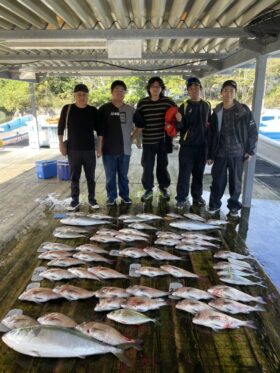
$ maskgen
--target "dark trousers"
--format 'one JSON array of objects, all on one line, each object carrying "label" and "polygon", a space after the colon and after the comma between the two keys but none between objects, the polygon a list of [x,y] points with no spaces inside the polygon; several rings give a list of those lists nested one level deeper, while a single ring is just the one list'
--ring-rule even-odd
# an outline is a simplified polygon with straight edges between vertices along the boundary
[{"label": "dark trousers", "polygon": [[157,157],[156,171],[156,175],[160,189],[164,189],[169,187],[171,181],[169,173],[167,169],[168,163],[168,156],[165,144],[163,140],[162,142],[155,144],[143,144],[143,149],[141,162],[143,169],[142,180],[142,184],[144,189],[150,191],[154,188],[154,172],[155,158]]},{"label": "dark trousers", "polygon": [[103,154],[103,162],[106,175],[106,185],[107,195],[108,199],[113,200],[117,199],[117,185],[116,178],[118,175],[118,180],[119,194],[121,198],[125,199],[129,199],[129,185],[128,174],[130,159],[130,155],[111,155]]},{"label": "dark trousers", "polygon": [[68,158],[70,167],[71,179],[71,196],[73,201],[79,202],[79,197],[80,191],[79,184],[82,168],[83,167],[85,174],[87,182],[88,192],[88,198],[89,202],[93,202],[95,198],[95,175],[96,161],[95,150],[93,149],[85,151],[71,150],[68,151]]},{"label": "dark trousers", "polygon": [[205,146],[191,147],[193,146],[181,146],[179,152],[179,171],[177,185],[177,196],[174,198],[178,201],[182,202],[186,201],[186,199],[189,193],[190,178],[192,174],[191,193],[194,200],[198,199],[202,196],[203,188],[203,175],[205,167],[206,159],[206,150]]},{"label": "dark trousers", "polygon": [[230,197],[227,202],[227,206],[230,210],[233,209],[241,209],[242,205],[239,201],[240,196],[242,187],[242,176],[244,164],[244,157],[218,157],[215,158],[211,173],[212,175],[212,184],[210,188],[211,191],[210,196],[209,207],[215,209],[221,207],[221,200],[225,190],[227,183],[227,175],[228,173],[229,185],[229,191]]}]

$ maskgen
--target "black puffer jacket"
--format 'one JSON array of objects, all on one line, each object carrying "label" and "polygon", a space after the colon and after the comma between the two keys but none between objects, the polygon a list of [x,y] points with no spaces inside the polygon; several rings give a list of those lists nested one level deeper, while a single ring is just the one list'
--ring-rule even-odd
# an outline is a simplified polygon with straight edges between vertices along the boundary
[{"label": "black puffer jacket", "polygon": [[[240,140],[244,153],[248,153],[249,155],[253,155],[255,149],[258,136],[257,127],[255,122],[251,111],[247,105],[239,103],[238,101],[235,101],[235,104],[238,110],[235,117],[235,131],[237,131],[238,137]],[[214,159],[217,154],[219,147],[221,124],[222,124],[223,104],[219,103],[213,111],[210,120],[210,124],[208,128],[208,154],[207,159]]]}]

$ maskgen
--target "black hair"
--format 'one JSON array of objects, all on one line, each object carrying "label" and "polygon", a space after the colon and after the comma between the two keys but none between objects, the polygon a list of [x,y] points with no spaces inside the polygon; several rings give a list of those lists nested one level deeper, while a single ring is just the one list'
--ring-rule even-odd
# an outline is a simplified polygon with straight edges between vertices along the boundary
[{"label": "black hair", "polygon": [[161,78],[156,76],[157,77],[154,77],[150,78],[147,84],[146,89],[149,96],[151,96],[150,89],[151,85],[156,82],[158,82],[160,86],[162,89],[160,95],[160,97],[164,97],[164,92],[166,88],[162,79]]},{"label": "black hair", "polygon": [[74,88],[74,93],[78,92],[82,92],[89,93],[89,91],[88,87],[84,84],[77,84]]},{"label": "black hair", "polygon": [[116,80],[112,82],[111,87],[111,92],[113,91],[116,86],[121,86],[123,87],[125,91],[127,91],[127,87],[125,83],[123,83],[125,82],[120,80]]}]

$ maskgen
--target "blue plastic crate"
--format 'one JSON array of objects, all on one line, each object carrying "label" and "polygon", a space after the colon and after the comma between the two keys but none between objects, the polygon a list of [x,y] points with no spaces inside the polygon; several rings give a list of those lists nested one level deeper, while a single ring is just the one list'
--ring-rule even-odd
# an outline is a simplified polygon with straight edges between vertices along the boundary
[{"label": "blue plastic crate", "polygon": [[70,166],[68,160],[58,160],[57,163],[57,171],[58,179],[61,180],[70,180]]},{"label": "blue plastic crate", "polygon": [[36,161],[36,174],[39,179],[46,179],[54,177],[58,176],[57,175],[57,161],[49,160],[44,160],[40,161]]}]

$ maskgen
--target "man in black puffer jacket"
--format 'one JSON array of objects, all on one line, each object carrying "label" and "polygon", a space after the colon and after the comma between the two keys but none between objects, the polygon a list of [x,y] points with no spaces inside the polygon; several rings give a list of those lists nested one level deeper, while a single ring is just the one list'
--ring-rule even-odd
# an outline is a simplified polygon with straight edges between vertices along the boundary
[{"label": "man in black puffer jacket", "polygon": [[250,161],[254,153],[258,135],[255,121],[249,108],[244,104],[242,104],[235,100],[237,89],[236,81],[228,80],[222,84],[221,94],[223,102],[218,105],[214,110],[210,120],[210,124],[208,132],[208,154],[207,161],[208,165],[213,164],[212,171],[212,184],[210,188],[209,213],[212,214],[219,212],[221,205],[221,199],[224,193],[227,182],[227,172],[229,175],[229,192],[230,196],[227,206],[230,211],[230,216],[236,218],[239,216],[239,211],[242,206],[239,200],[242,184],[242,175],[245,161]]}]

